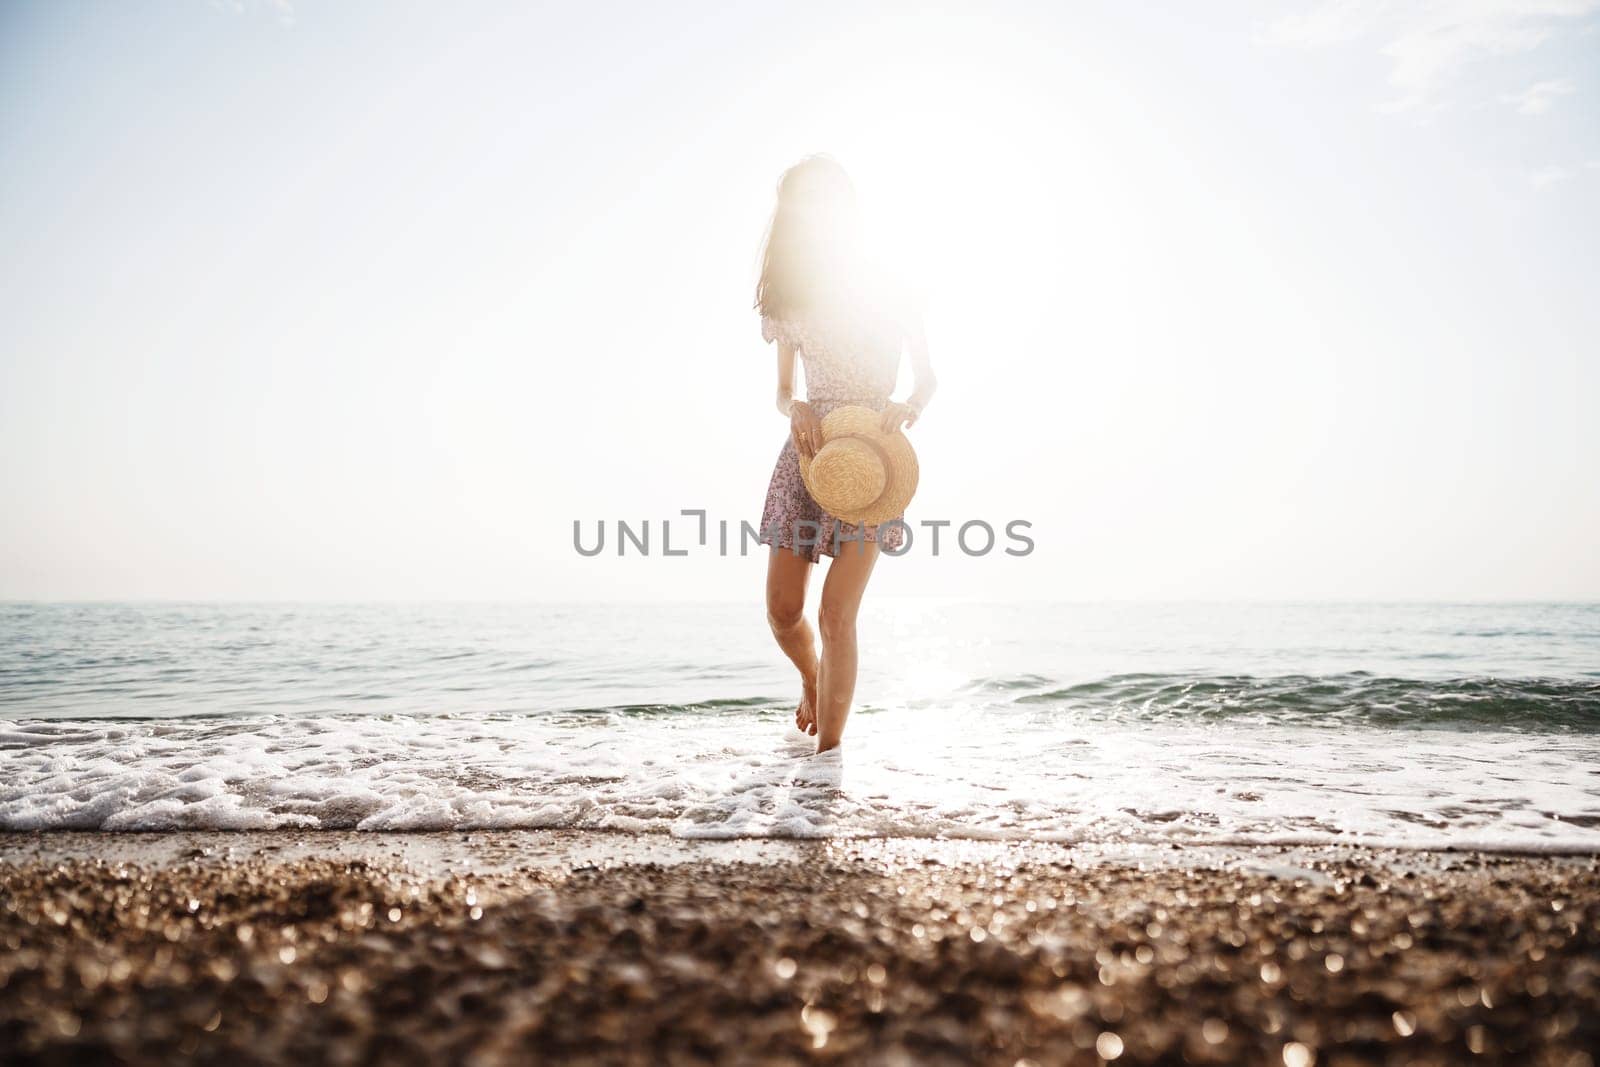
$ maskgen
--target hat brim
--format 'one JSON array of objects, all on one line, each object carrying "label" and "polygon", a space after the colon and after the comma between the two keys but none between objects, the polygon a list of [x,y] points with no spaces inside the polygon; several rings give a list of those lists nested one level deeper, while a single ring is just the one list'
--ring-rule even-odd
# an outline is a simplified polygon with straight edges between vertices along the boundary
[{"label": "hat brim", "polygon": [[881,428],[881,413],[860,405],[848,405],[834,409],[822,419],[823,449],[831,441],[843,438],[860,438],[872,445],[884,463],[885,484],[880,496],[863,507],[834,510],[826,501],[836,496],[828,484],[818,484],[811,460],[802,454],[799,458],[802,479],[815,501],[834,517],[853,525],[878,525],[901,517],[915,492],[920,474],[918,460],[909,440],[902,432],[885,433]]}]

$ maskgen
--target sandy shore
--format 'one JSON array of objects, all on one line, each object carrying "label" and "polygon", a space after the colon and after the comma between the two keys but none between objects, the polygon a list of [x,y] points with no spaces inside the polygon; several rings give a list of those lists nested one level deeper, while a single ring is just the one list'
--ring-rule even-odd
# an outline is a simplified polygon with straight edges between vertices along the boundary
[{"label": "sandy shore", "polygon": [[905,841],[697,843],[620,835],[528,832],[492,834],[193,833],[0,835],[0,1059],[8,1063],[171,1062],[697,1062],[1289,1064],[1487,1062],[1585,1066],[1600,1043],[1600,865],[1593,859],[1420,855],[1353,850],[1117,849]]}]

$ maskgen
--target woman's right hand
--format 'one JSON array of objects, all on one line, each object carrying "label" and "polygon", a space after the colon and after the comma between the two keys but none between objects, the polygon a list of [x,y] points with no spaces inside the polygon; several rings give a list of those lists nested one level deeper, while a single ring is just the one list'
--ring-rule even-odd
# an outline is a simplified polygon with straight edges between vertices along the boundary
[{"label": "woman's right hand", "polygon": [[812,459],[823,442],[821,421],[813,409],[807,402],[796,400],[790,403],[791,435],[798,453],[808,459]]}]

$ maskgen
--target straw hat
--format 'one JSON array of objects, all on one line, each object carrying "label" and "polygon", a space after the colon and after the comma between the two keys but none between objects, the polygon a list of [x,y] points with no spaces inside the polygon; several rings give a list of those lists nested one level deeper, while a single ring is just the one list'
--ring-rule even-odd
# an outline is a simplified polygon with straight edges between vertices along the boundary
[{"label": "straw hat", "polygon": [[880,427],[881,414],[863,406],[850,405],[834,409],[820,421],[824,443],[810,460],[802,454],[799,461],[802,480],[815,501],[828,513],[849,524],[877,525],[901,516],[916,490],[919,476],[918,461],[909,441],[902,432],[884,433]]}]

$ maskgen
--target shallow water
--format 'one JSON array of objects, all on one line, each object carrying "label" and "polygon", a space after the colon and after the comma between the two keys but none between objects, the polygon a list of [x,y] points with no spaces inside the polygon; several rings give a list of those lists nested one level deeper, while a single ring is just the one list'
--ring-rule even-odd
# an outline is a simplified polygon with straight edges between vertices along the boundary
[{"label": "shallow water", "polygon": [[306,605],[0,605],[0,829],[601,827],[690,837],[870,835],[1011,838],[1077,842],[1334,843],[1600,853],[1600,605],[962,605],[886,601],[868,605],[862,624],[863,672],[844,752],[816,760],[791,725],[793,678],[766,635],[760,606]]}]

